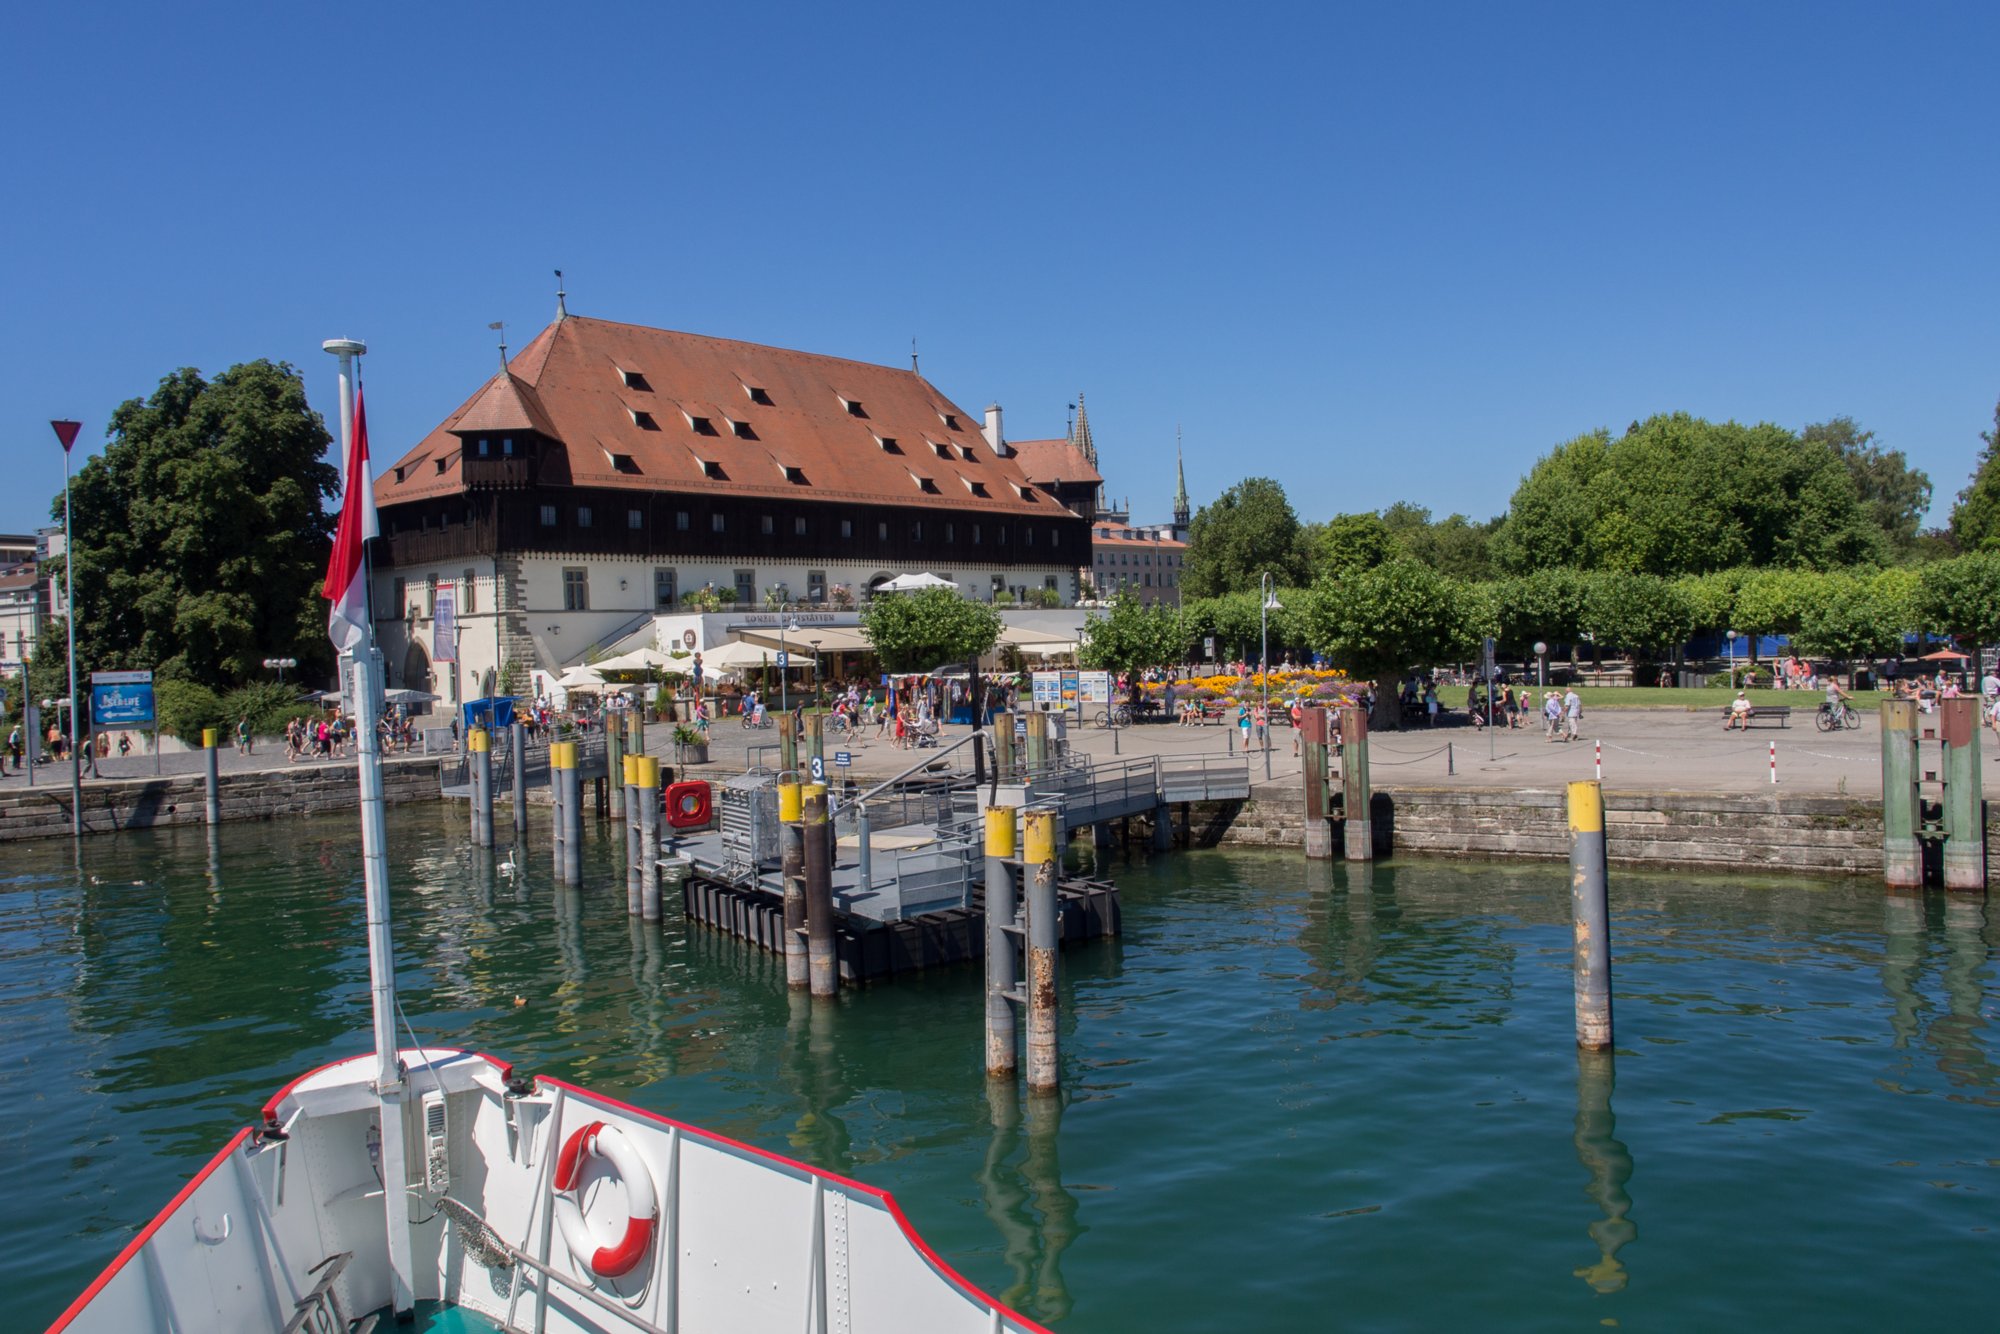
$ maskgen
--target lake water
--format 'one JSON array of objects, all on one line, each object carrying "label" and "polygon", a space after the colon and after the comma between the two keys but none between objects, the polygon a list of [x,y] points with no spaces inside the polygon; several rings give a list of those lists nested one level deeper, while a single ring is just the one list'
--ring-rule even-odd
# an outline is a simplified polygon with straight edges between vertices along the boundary
[{"label": "lake water", "polygon": [[[652,929],[629,922],[610,840],[596,836],[583,893],[554,891],[539,848],[518,877],[498,875],[465,845],[461,806],[390,812],[402,1000],[423,1039],[482,1049],[894,1190],[927,1240],[975,1280],[1030,1315],[1068,1330],[1787,1329],[1991,1328],[2000,1287],[2000,1066],[1995,1037],[1996,932],[1983,899],[1889,898],[1876,886],[1613,873],[1617,1054],[1580,1060],[1571,1038],[1567,869],[1434,861],[1310,868],[1294,853],[1206,852],[1112,866],[1124,892],[1125,936],[1064,955],[1063,1098],[1027,1100],[981,1076],[981,979],[975,968],[905,978],[817,1006],[787,996],[777,962],[674,920]],[[273,1089],[304,1069],[369,1045],[358,853],[353,816],[124,836],[8,846],[0,890],[0,1284],[12,1329],[48,1322]]]}]

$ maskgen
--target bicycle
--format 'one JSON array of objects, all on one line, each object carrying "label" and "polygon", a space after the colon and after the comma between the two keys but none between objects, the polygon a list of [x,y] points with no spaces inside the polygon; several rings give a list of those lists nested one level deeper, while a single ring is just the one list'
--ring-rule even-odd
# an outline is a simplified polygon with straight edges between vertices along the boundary
[{"label": "bicycle", "polygon": [[1861,726],[1861,716],[1852,706],[1843,702],[1836,713],[1833,704],[1822,702],[1817,711],[1815,722],[1819,731],[1826,732],[1847,729],[1858,730]]},{"label": "bicycle", "polygon": [[1096,727],[1102,729],[1115,726],[1124,727],[1131,725],[1132,717],[1130,706],[1121,703],[1097,710],[1092,721]]}]

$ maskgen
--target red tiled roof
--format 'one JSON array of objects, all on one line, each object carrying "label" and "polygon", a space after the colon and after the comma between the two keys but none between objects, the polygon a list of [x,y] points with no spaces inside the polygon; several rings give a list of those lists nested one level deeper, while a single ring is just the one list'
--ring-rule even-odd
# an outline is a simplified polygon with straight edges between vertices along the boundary
[{"label": "red tiled roof", "polygon": [[1058,482],[1099,484],[1104,480],[1078,448],[1067,439],[1058,438],[1041,440],[1008,441],[1009,447],[1016,451],[1019,463],[1028,477],[1044,485]]},{"label": "red tiled roof", "polygon": [[1113,545],[1126,544],[1166,550],[1186,548],[1187,543],[1166,537],[1155,538],[1148,533],[1136,531],[1129,525],[1093,523],[1091,527],[1091,539],[1094,545]]},{"label": "red tiled roof", "polygon": [[[913,371],[741,342],[572,316],[548,326],[450,416],[375,480],[378,507],[463,492],[464,474],[455,464],[465,434],[533,430],[557,443],[543,451],[542,484],[882,503],[1024,515],[1066,515],[1053,498],[1034,488],[1017,460],[996,458],[973,418]],[[628,456],[635,471],[619,471],[611,456]],[[706,418],[711,435],[697,431],[688,417]],[[752,437],[738,437],[730,421],[745,422]],[[939,458],[930,442],[949,445],[951,458]],[[769,406],[751,400],[752,388],[769,395]],[[893,438],[900,452],[890,454],[878,441]],[[972,493],[973,482],[985,484],[986,499]],[[635,420],[634,411],[650,415],[650,426]],[[789,480],[786,468],[796,469],[804,482]],[[705,474],[712,463],[724,477]],[[644,389],[626,383],[638,375]]]}]

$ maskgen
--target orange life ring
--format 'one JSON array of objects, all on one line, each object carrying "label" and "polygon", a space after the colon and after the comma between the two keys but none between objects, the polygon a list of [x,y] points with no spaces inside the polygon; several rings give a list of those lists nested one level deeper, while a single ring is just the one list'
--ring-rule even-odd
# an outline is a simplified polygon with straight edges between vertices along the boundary
[{"label": "orange life ring", "polygon": [[711,823],[711,787],[707,781],[694,780],[674,783],[665,790],[665,803],[667,820],[670,826],[677,829],[701,827]]},{"label": "orange life ring", "polygon": [[[558,1158],[553,1183],[555,1217],[574,1259],[599,1277],[618,1278],[633,1269],[651,1246],[660,1210],[650,1171],[618,1128],[594,1121],[576,1130],[565,1143]],[[591,1227],[583,1212],[581,1185],[585,1157],[601,1158],[608,1164],[622,1187],[628,1212],[622,1231],[606,1236]]]}]

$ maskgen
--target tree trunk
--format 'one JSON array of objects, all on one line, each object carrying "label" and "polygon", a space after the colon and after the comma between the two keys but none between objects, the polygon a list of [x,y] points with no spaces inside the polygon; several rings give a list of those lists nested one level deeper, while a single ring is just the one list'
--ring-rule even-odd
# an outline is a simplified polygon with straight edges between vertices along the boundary
[{"label": "tree trunk", "polygon": [[1402,729],[1401,706],[1395,683],[1377,682],[1375,690],[1374,704],[1369,719],[1370,732],[1397,731]]}]

